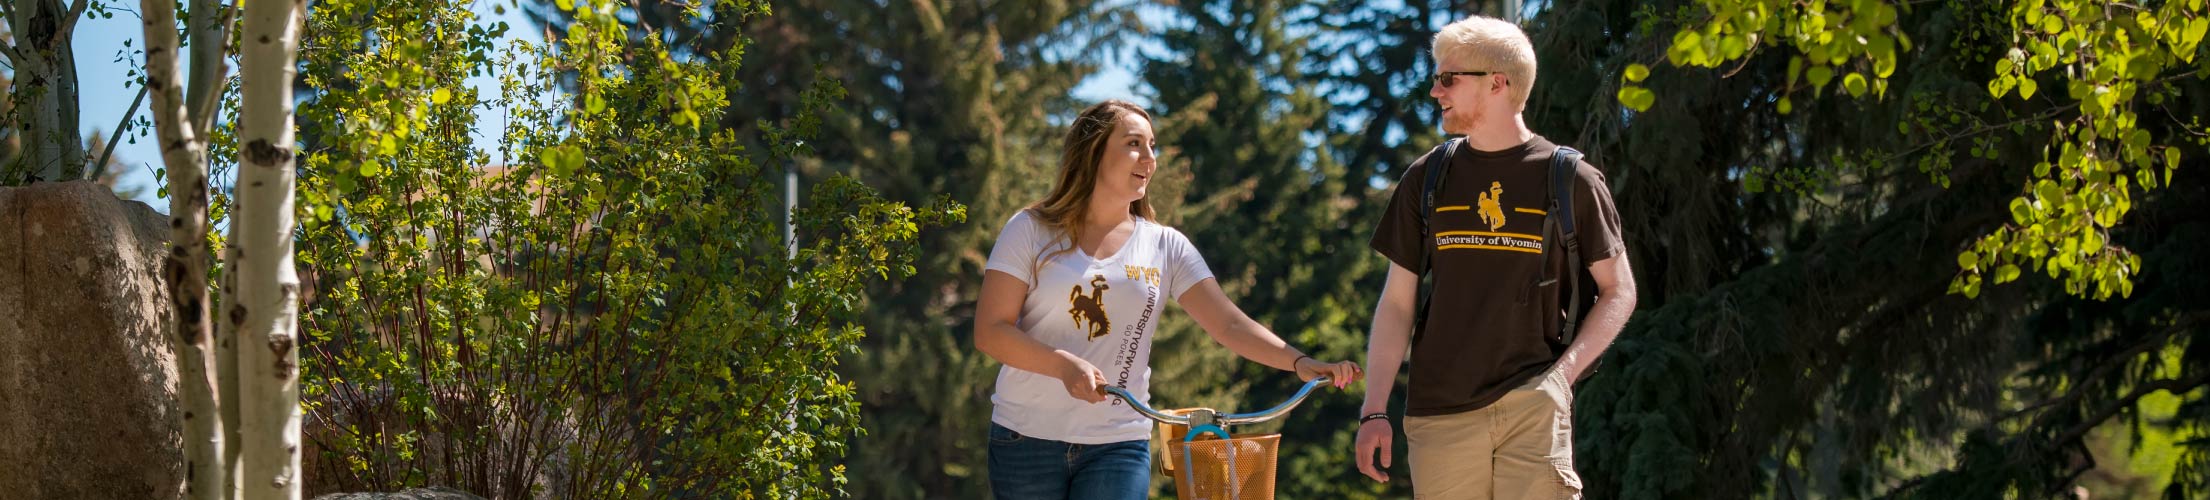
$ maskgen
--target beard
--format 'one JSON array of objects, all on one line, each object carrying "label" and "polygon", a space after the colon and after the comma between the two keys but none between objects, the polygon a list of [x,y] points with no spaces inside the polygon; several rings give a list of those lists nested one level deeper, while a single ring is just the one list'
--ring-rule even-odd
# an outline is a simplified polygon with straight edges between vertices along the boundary
[{"label": "beard", "polygon": [[1482,112],[1470,102],[1467,106],[1454,108],[1442,114],[1442,128],[1445,134],[1472,135],[1474,129],[1482,119]]},{"label": "beard", "polygon": [[1442,126],[1444,135],[1461,135],[1466,134],[1470,120],[1464,118],[1459,115],[1447,112],[1443,115]]}]

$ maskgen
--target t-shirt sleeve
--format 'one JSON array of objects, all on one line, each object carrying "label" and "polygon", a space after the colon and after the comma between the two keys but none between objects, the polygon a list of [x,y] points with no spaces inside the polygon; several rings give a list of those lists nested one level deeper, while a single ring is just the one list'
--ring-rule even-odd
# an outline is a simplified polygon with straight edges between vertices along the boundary
[{"label": "t-shirt sleeve", "polygon": [[1604,174],[1584,161],[1578,165],[1574,213],[1583,266],[1619,255],[1624,252],[1624,242],[1621,233],[1620,218]]},{"label": "t-shirt sleeve", "polygon": [[1422,156],[1407,169],[1397,184],[1369,245],[1373,249],[1399,266],[1418,274],[1424,273],[1426,264],[1421,252],[1427,240],[1421,217],[1422,204],[1420,198],[1423,192],[1428,159],[1436,153],[1432,150],[1428,155]]},{"label": "t-shirt sleeve", "polygon": [[1043,246],[1041,242],[1045,238],[1043,226],[1031,216],[1027,210],[1021,210],[1012,216],[1003,226],[988,257],[985,269],[1001,271],[1034,287],[1035,260]]},{"label": "t-shirt sleeve", "polygon": [[1192,286],[1215,276],[1198,250],[1183,233],[1168,227],[1164,239],[1164,262],[1167,267],[1164,286],[1169,293],[1168,300],[1178,300],[1181,295]]}]

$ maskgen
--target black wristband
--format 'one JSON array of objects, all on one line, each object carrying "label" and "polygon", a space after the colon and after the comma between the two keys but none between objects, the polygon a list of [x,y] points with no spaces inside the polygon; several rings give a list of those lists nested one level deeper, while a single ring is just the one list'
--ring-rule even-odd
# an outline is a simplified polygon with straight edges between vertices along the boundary
[{"label": "black wristband", "polygon": [[1382,420],[1386,421],[1389,417],[1388,413],[1382,412],[1363,415],[1360,420],[1361,425],[1366,422],[1374,420]]},{"label": "black wristband", "polygon": [[1297,369],[1297,363],[1304,359],[1311,358],[1309,355],[1301,355],[1293,361],[1291,366],[1290,371],[1295,372]]}]

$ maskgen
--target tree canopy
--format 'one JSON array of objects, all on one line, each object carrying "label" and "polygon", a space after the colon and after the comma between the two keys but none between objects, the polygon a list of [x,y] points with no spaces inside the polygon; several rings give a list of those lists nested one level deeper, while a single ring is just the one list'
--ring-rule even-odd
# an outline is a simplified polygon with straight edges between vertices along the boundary
[{"label": "tree canopy", "polygon": [[[995,362],[972,347],[974,301],[992,239],[1004,221],[1047,190],[1078,85],[1119,67],[1157,120],[1164,155],[1151,193],[1164,221],[1190,235],[1235,303],[1293,344],[1321,358],[1361,360],[1385,261],[1365,247],[1392,189],[1411,161],[1441,140],[1428,91],[1433,31],[1474,12],[1513,17],[1533,38],[1541,70],[1525,115],[1535,132],[1584,151],[1611,183],[1640,290],[1640,310],[1577,394],[1576,455],[1589,498],[2058,497],[2082,487],[2097,496],[2195,498],[2210,490],[2210,346],[2198,341],[2210,309],[2201,245],[2210,244],[2210,187],[2191,174],[2210,138],[2201,39],[2210,18],[2201,1],[1582,0],[1357,2],[1344,0],[1052,1],[515,2],[538,26],[486,23],[462,1],[336,2],[311,5],[300,67],[299,244],[309,491],[447,484],[488,496],[973,498],[988,496],[985,440]],[[1358,393],[1327,391],[1279,423],[1244,430],[1283,433],[1280,497],[1401,499],[1410,493],[1403,456],[1385,485],[1358,476],[1350,460]],[[1235,357],[1180,313],[1167,313],[1155,342],[1155,405],[1243,409],[1283,398],[1295,377]],[[0,182],[28,178],[15,158],[71,153],[0,142]],[[31,130],[22,113],[59,108],[21,94],[0,129]],[[213,126],[212,157],[236,155],[236,132]],[[498,93],[461,83],[475,73],[498,78]],[[511,41],[512,30],[546,31],[544,44]]]}]

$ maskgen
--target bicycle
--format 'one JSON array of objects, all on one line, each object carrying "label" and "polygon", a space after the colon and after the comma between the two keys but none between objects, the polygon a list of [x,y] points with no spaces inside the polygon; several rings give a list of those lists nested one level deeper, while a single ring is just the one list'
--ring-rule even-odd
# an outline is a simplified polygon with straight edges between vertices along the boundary
[{"label": "bicycle", "polygon": [[1183,500],[1272,500],[1273,496],[1280,434],[1270,434],[1253,437],[1233,437],[1226,429],[1231,426],[1263,422],[1279,417],[1305,400],[1313,390],[1329,381],[1324,375],[1309,381],[1285,402],[1264,411],[1238,414],[1223,414],[1211,408],[1198,408],[1162,411],[1153,408],[1118,386],[1106,386],[1104,391],[1125,401],[1141,414],[1159,423],[1159,433],[1166,437],[1180,435],[1180,441],[1170,444],[1164,468],[1175,481],[1178,497]]}]

